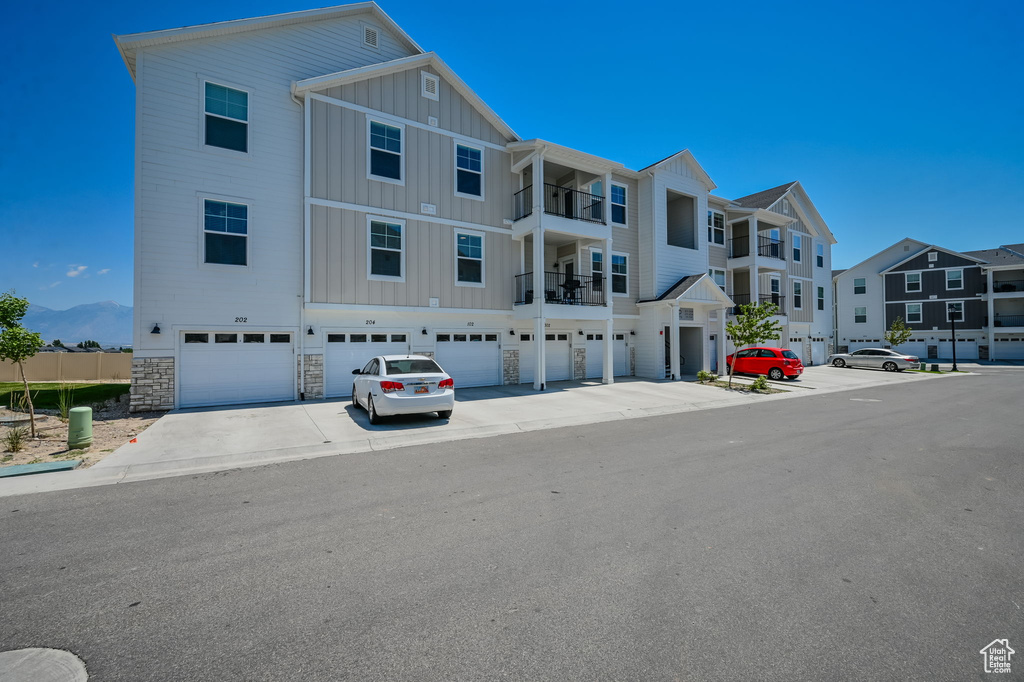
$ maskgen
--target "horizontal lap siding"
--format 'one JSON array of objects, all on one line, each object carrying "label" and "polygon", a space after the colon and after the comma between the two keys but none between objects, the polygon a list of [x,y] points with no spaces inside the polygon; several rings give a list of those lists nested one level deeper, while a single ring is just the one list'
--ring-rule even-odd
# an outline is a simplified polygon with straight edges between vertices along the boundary
[{"label": "horizontal lap siding", "polygon": [[612,226],[612,250],[628,254],[628,296],[613,298],[613,314],[622,315],[638,315],[638,309],[635,303],[640,296],[640,275],[641,267],[639,253],[639,206],[637,181],[613,176],[613,182],[627,187],[627,228]]},{"label": "horizontal lap siding", "polygon": [[448,225],[412,220],[405,221],[405,282],[376,281],[367,279],[367,213],[342,209],[313,206],[311,213],[312,269],[311,296],[313,303],[401,306],[429,306],[430,298],[437,297],[441,308],[465,308],[510,310],[512,306],[513,259],[512,240],[509,234],[484,233],[485,257],[485,287],[455,286],[454,229]]}]

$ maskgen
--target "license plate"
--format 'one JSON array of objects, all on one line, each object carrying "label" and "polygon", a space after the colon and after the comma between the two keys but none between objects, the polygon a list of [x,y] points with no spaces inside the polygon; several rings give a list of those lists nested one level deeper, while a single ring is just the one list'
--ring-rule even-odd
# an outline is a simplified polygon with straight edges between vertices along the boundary
[{"label": "license plate", "polygon": [[415,389],[415,393],[417,394],[428,393],[430,389],[426,386],[420,386]]}]

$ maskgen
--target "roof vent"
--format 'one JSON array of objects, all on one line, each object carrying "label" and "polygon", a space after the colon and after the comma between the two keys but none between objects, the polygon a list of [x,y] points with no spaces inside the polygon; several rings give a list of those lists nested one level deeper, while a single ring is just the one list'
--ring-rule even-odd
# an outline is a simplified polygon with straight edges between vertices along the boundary
[{"label": "roof vent", "polygon": [[422,96],[437,101],[439,98],[438,92],[439,88],[439,80],[437,76],[426,72],[421,72]]},{"label": "roof vent", "polygon": [[363,25],[363,43],[365,46],[377,49],[379,48],[379,35],[378,31],[375,27],[367,25]]}]

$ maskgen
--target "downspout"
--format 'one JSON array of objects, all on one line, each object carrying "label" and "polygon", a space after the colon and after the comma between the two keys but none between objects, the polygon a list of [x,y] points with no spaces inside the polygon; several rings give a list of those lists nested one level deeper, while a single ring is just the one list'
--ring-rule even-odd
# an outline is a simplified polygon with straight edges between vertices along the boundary
[{"label": "downspout", "polygon": [[303,291],[301,295],[298,335],[298,345],[299,401],[305,401],[305,338],[306,334],[305,323],[305,305],[307,297],[308,271],[306,265],[308,250],[309,213],[307,200],[309,195],[310,180],[309,176],[310,160],[309,156],[310,144],[308,94],[300,101],[296,96],[296,85],[293,81],[290,91],[290,98],[303,109],[303,130],[304,142],[303,151],[304,155],[303,164],[304,172],[303,187],[303,240],[304,246],[302,275],[303,285]]}]

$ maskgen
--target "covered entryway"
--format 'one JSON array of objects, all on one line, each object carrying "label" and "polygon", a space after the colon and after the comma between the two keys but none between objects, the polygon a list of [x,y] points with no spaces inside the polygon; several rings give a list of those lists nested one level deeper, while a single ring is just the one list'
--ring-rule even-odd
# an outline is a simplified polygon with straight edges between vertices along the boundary
[{"label": "covered entryway", "polygon": [[180,366],[178,378],[180,408],[294,400],[296,389],[295,357],[292,333],[260,332],[210,332],[182,332],[180,339]]},{"label": "covered entryway", "polygon": [[[570,334],[566,332],[545,334],[546,372],[547,382],[571,380],[572,374]],[[533,334],[520,334],[520,383],[533,383],[535,372],[536,352]]]},{"label": "covered entryway", "polygon": [[453,378],[456,387],[491,386],[502,384],[502,359],[498,333],[438,333],[436,337],[435,360]]},{"label": "covered entryway", "polygon": [[351,395],[352,383],[352,370],[361,369],[374,357],[380,355],[405,354],[409,353],[409,342],[407,333],[376,332],[372,333],[328,333],[325,346],[324,365],[325,397],[344,397]]}]

